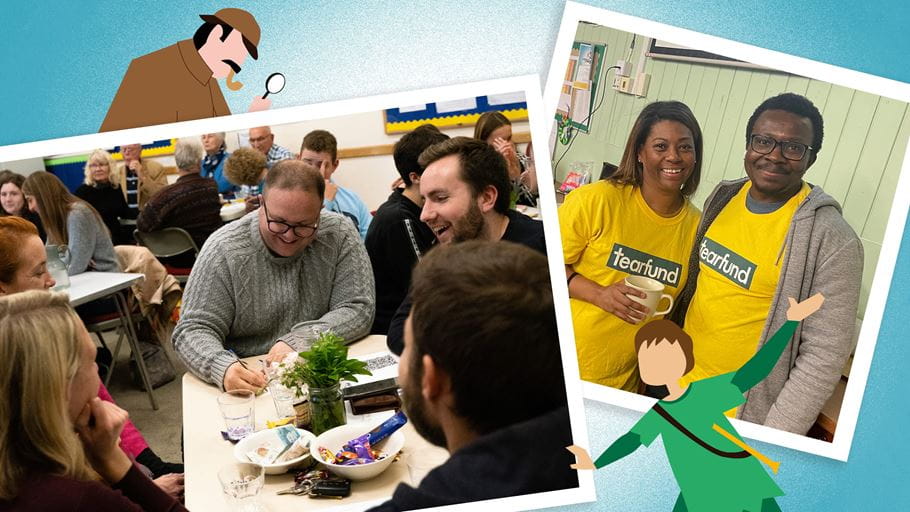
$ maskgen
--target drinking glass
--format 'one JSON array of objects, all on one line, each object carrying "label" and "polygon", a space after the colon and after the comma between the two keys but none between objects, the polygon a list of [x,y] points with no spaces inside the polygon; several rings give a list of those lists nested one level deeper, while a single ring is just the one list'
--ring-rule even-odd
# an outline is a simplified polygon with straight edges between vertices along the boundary
[{"label": "drinking glass", "polygon": [[221,484],[225,500],[230,510],[237,512],[255,512],[267,510],[264,506],[257,501],[257,497],[264,484],[264,469],[260,465],[248,463],[232,463],[221,468],[218,472],[218,477]]},{"label": "drinking glass", "polygon": [[230,439],[235,441],[241,439],[247,435],[251,434],[254,430],[255,419],[254,415],[255,401],[255,396],[253,392],[248,390],[235,390],[222,393],[218,398],[218,402],[225,422],[226,430],[227,434]]}]

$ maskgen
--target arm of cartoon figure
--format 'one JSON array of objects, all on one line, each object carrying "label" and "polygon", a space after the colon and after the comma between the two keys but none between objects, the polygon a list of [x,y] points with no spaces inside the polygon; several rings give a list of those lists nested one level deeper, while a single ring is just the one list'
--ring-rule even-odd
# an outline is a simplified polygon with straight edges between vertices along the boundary
[{"label": "arm of cartoon figure", "polygon": [[592,462],[588,453],[584,448],[574,445],[567,447],[568,450],[575,455],[578,463],[570,465],[571,469],[584,470],[600,469],[632,453],[642,445],[639,435],[632,432],[628,432],[619,438],[599,456],[597,460]]},{"label": "arm of cartoon figure", "polygon": [[766,377],[771,372],[794,333],[799,322],[812,314],[819,309],[824,301],[824,296],[819,293],[802,302],[798,303],[792,298],[788,298],[790,305],[787,314],[787,321],[779,328],[768,342],[748,361],[737,371],[731,382],[735,385],[744,393]]}]

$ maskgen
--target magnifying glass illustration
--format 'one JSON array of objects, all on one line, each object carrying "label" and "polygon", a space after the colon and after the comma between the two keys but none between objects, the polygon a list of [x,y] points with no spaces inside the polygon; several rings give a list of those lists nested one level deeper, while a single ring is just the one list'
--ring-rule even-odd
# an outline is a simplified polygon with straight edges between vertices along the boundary
[{"label": "magnifying glass illustration", "polygon": [[280,92],[284,87],[286,83],[285,77],[281,72],[277,72],[269,75],[266,80],[266,88],[267,92],[261,97],[264,99],[270,94],[275,94]]}]

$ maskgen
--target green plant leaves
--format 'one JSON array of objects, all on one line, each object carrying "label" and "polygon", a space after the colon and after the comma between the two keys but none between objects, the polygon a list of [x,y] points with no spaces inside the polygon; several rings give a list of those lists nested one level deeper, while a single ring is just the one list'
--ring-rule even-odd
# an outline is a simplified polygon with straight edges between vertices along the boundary
[{"label": "green plant leaves", "polygon": [[324,388],[333,386],[342,381],[356,381],[356,375],[372,375],[365,362],[355,359],[348,359],[348,348],[344,343],[344,339],[329,330],[320,334],[309,350],[301,352],[293,367],[285,371],[281,379],[282,384],[290,388],[299,388],[304,384],[312,388]]}]

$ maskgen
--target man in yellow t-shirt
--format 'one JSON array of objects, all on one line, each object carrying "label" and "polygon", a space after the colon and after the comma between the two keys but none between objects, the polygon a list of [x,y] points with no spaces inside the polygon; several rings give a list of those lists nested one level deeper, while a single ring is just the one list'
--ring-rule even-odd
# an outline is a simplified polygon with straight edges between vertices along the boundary
[{"label": "man in yellow t-shirt", "polygon": [[797,330],[771,374],[748,392],[746,403],[735,413],[738,418],[805,435],[831,394],[852,348],[862,272],[863,253],[860,239],[842,217],[840,205],[818,187],[807,184],[802,177],[814,162],[823,142],[823,123],[821,113],[807,98],[787,92],[764,101],[747,122],[744,166],[748,178],[720,183],[706,202],[689,266],[690,278],[670,318],[684,327],[694,340],[696,368],[683,379],[688,382],[737,370],[786,320],[787,296],[801,301],[819,292],[829,299],[823,312],[808,319]]},{"label": "man in yellow t-shirt", "polygon": [[[699,217],[699,211],[686,200],[677,214],[664,218],[648,207],[638,186],[617,184],[610,181],[602,181],[578,188],[567,196],[565,203],[558,209],[565,263],[572,266],[575,271],[604,287],[620,281],[630,275],[640,275],[654,279],[666,285],[664,292],[674,297],[686,281],[687,271],[685,264],[692,246]],[[634,392],[638,391],[639,381],[634,336],[640,325],[629,323],[591,303],[573,298],[570,302],[581,378],[586,381]]]},{"label": "man in yellow t-shirt", "polygon": [[[686,315],[686,329],[703,342],[694,344],[695,367],[683,378],[686,384],[739,369],[757,351],[770,304],[774,296],[780,276],[783,259],[780,241],[785,241],[790,222],[799,204],[809,195],[810,187],[804,183],[801,189],[776,210],[758,214],[749,209],[751,183],[747,182],[717,216],[696,248],[700,269],[697,293]],[[709,340],[723,340],[722,345],[706,342]]]}]

